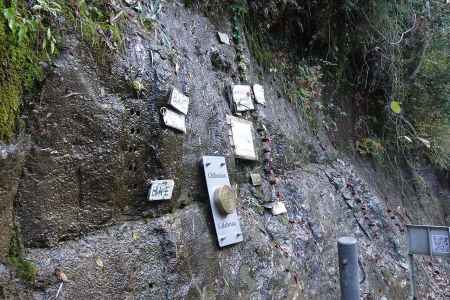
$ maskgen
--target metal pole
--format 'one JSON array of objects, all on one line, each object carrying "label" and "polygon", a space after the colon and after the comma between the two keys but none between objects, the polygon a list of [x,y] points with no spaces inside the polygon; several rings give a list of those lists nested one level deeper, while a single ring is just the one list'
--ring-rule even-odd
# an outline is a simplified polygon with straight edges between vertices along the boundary
[{"label": "metal pole", "polygon": [[414,261],[413,254],[408,254],[409,259],[410,277],[410,299],[413,300],[417,300],[416,285],[416,275]]},{"label": "metal pole", "polygon": [[360,300],[360,294],[358,264],[358,257],[357,240],[352,237],[342,237],[338,239],[338,248],[339,264],[340,278],[341,296],[341,300]]}]

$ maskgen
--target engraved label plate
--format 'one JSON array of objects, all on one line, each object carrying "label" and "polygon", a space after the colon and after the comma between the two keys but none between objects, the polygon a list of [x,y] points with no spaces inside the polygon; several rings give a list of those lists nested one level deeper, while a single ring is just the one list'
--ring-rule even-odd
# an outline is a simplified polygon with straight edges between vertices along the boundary
[{"label": "engraved label plate", "polygon": [[218,37],[220,42],[227,45],[230,45],[230,41],[229,37],[226,33],[218,32]]},{"label": "engraved label plate", "polygon": [[250,173],[251,179],[253,186],[261,186],[262,182],[262,178],[260,174],[254,173],[252,173],[251,175]]},{"label": "engraved label plate", "polygon": [[211,209],[213,216],[219,246],[222,247],[244,241],[240,225],[239,218],[235,208],[231,213],[227,214],[220,210],[218,203],[215,198],[217,195],[216,191],[225,185],[230,186],[230,182],[224,157],[218,156],[203,156],[202,163],[206,180],[210,202]]},{"label": "engraved label plate", "polygon": [[232,142],[234,146],[234,150],[236,157],[243,159],[252,160],[257,160],[253,137],[253,124],[246,120],[231,116],[227,115],[227,118],[231,126],[232,136],[231,134]]},{"label": "engraved label plate", "polygon": [[155,180],[157,181],[152,181],[151,188],[149,189],[148,196],[148,200],[151,201],[166,200],[170,200],[172,197],[172,195],[174,187],[174,180]]},{"label": "engraved label plate", "polygon": [[170,94],[169,101],[169,105],[170,105],[177,110],[185,115],[188,113],[190,99],[175,88],[173,88]]},{"label": "engraved label plate", "polygon": [[164,123],[169,127],[176,129],[183,132],[184,133],[186,133],[185,116],[185,115],[177,113],[171,110],[164,108],[162,108],[161,112],[163,116]]},{"label": "engraved label plate", "polygon": [[265,105],[265,100],[264,89],[262,85],[256,84],[253,86],[253,90],[255,97],[255,101],[259,104]]},{"label": "engraved label plate", "polygon": [[241,112],[250,110],[254,110],[254,107],[251,95],[251,87],[247,85],[235,85],[233,86],[232,87],[232,98],[235,105],[236,109],[237,112]]},{"label": "engraved label plate", "polygon": [[408,233],[409,253],[414,254],[436,256],[450,256],[450,227],[433,226],[413,225],[407,225]]}]

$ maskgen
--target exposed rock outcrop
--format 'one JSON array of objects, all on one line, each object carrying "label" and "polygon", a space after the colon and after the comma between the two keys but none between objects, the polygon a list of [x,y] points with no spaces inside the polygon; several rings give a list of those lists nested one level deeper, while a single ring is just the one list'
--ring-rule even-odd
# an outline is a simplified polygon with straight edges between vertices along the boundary
[{"label": "exposed rock outcrop", "polygon": [[[107,64],[101,64],[76,36],[69,36],[61,55],[50,71],[39,97],[24,113],[31,138],[23,167],[23,154],[11,155],[8,147],[0,147],[0,233],[0,258],[6,254],[15,211],[17,224],[26,246],[26,257],[39,268],[35,283],[26,283],[14,278],[13,269],[0,264],[0,295],[7,299],[49,299],[57,294],[60,284],[54,273],[57,268],[65,273],[69,281],[62,286],[58,299],[333,299],[339,295],[336,238],[347,234],[359,239],[363,295],[368,299],[406,299],[409,291],[405,224],[412,221],[433,221],[432,215],[419,213],[411,218],[407,210],[393,205],[365,180],[363,174],[333,149],[323,135],[310,136],[294,105],[283,97],[282,85],[275,75],[261,73],[257,66],[249,64],[249,84],[260,83],[264,85],[267,104],[241,116],[255,123],[256,130],[264,126],[272,137],[273,168],[288,211],[288,215],[274,216],[263,205],[271,193],[268,177],[264,175],[261,188],[249,184],[250,171],[264,174],[262,161],[250,162],[234,159],[225,117],[232,112],[226,90],[228,85],[238,82],[235,48],[218,42],[217,31],[230,32],[230,24],[226,23],[219,28],[206,18],[176,2],[171,2],[164,6],[154,32],[149,33],[132,23],[126,32],[124,53],[107,56]],[[221,155],[226,157],[229,172],[239,191],[238,210],[245,242],[223,249],[218,248],[199,161],[202,155]],[[419,282],[421,298],[444,299],[449,296],[448,267],[430,263],[428,258],[418,261],[420,273]],[[191,98],[185,135],[164,127],[160,112],[172,87],[176,87]],[[145,201],[151,179],[175,179],[176,188],[172,200],[159,203]],[[429,197],[427,204],[438,211],[441,205]],[[139,81],[144,88],[138,92],[131,87],[133,81]],[[435,281],[426,280],[424,274],[441,274]],[[256,133],[256,143],[260,152],[260,136]],[[244,46],[246,59],[250,61],[248,50]]]}]

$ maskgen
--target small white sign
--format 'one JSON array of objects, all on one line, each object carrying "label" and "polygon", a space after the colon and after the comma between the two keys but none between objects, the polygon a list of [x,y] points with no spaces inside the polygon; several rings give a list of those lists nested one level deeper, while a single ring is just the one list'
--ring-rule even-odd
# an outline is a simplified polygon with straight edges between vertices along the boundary
[{"label": "small white sign", "polygon": [[156,180],[158,181],[153,181],[150,189],[148,195],[148,200],[151,201],[166,200],[170,200],[172,197],[172,195],[174,187],[174,180]]},{"label": "small white sign", "polygon": [[166,126],[176,129],[183,132],[184,133],[186,133],[185,116],[185,115],[177,113],[164,107],[160,110],[163,116],[163,120]]},{"label": "small white sign", "polygon": [[449,235],[448,234],[444,235],[438,234],[433,234],[431,235],[432,253],[438,254],[436,253],[443,254],[450,253],[449,239]]},{"label": "small white sign", "polygon": [[169,101],[169,105],[170,105],[177,110],[185,115],[187,115],[188,112],[190,99],[175,88],[173,88],[170,94]]},{"label": "small white sign", "polygon": [[256,84],[253,86],[253,90],[255,97],[255,101],[259,104],[265,105],[265,99],[264,88],[262,85]]},{"label": "small white sign", "polygon": [[256,173],[252,173],[251,175],[250,173],[252,184],[255,186],[261,186],[262,184],[262,179],[261,175]]},{"label": "small white sign", "polygon": [[253,134],[253,124],[249,121],[228,115],[227,120],[231,127],[231,135],[232,141],[234,148],[235,155],[239,158],[251,160],[257,160],[257,157],[254,145]]},{"label": "small white sign", "polygon": [[284,203],[280,201],[278,201],[273,205],[272,210],[272,214],[276,216],[276,215],[285,214],[287,213],[287,210]]},{"label": "small white sign", "polygon": [[250,85],[235,85],[233,86],[232,87],[232,96],[236,109],[237,112],[242,112],[250,110],[254,110],[254,106],[251,95],[252,94]]},{"label": "small white sign", "polygon": [[230,45],[230,41],[229,37],[226,33],[218,32],[219,41],[224,44],[229,45]]}]

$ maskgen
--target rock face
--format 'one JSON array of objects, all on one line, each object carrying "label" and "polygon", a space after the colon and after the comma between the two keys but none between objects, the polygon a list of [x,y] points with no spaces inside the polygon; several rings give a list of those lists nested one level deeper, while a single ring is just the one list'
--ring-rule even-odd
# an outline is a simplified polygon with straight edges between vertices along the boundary
[{"label": "rock face", "polygon": [[[56,295],[60,285],[53,272],[59,267],[69,278],[60,291],[59,299],[333,299],[339,296],[336,239],[345,234],[359,239],[363,279],[362,290],[366,299],[406,299],[409,291],[405,224],[411,221],[404,209],[393,206],[368,185],[357,169],[347,159],[336,159],[337,154],[323,136],[310,137],[294,106],[283,98],[279,80],[272,75],[259,74],[256,66],[248,65],[249,84],[264,84],[266,105],[242,116],[255,124],[256,129],[265,127],[272,138],[273,168],[288,211],[288,215],[274,216],[263,205],[271,195],[269,180],[264,174],[261,187],[250,185],[250,173],[263,173],[263,161],[247,162],[234,159],[225,116],[232,113],[226,91],[229,84],[238,83],[235,48],[218,42],[217,31],[230,32],[229,23],[217,28],[206,19],[174,2],[166,4],[159,18],[155,32],[149,33],[132,24],[125,36],[124,52],[116,55],[105,53],[103,64],[74,36],[69,36],[60,57],[49,74],[40,96],[25,112],[30,147],[22,168],[23,154],[0,158],[0,233],[0,258],[6,254],[15,209],[16,221],[27,249],[27,257],[39,267],[36,282],[26,284],[14,278],[13,270],[0,264],[0,298],[47,299]],[[232,184],[237,184],[239,192],[238,209],[245,242],[223,249],[218,248],[199,161],[202,155],[220,155],[226,157]],[[445,299],[449,294],[448,267],[428,264],[430,260],[423,259],[418,261],[421,298]],[[191,98],[185,135],[164,127],[160,109],[166,107],[171,87],[175,87]],[[145,201],[151,179],[175,179],[175,190],[172,200],[152,203]],[[441,281],[427,281],[425,275],[437,272]],[[256,133],[256,145],[262,155],[261,137]],[[133,82],[138,82],[142,89],[132,89]],[[421,221],[433,222],[427,213]],[[430,200],[427,204],[440,206]]]},{"label": "rock face", "polygon": [[101,87],[91,68],[82,66],[78,58],[66,53],[56,62],[58,66],[47,78],[39,102],[30,113],[28,119],[32,141],[31,149],[27,156],[18,195],[18,220],[27,245],[40,246],[54,245],[60,240],[78,237],[81,233],[109,223],[116,217],[126,194],[124,158],[121,141],[124,135],[123,131],[122,116],[125,109],[119,98],[107,95],[101,96]]},{"label": "rock face", "polygon": [[14,233],[14,203],[21,174],[24,160],[25,152],[24,146],[27,142],[21,141],[16,144],[6,145],[0,145],[0,262],[4,261],[8,253],[11,239]]}]

